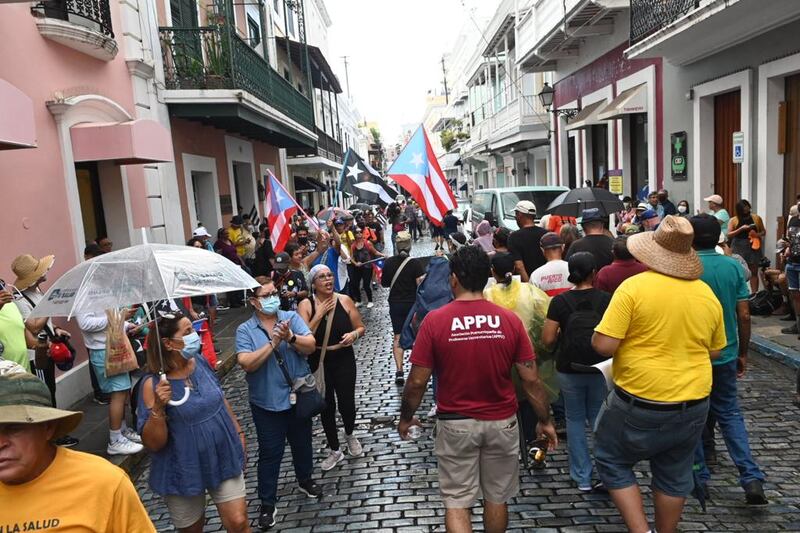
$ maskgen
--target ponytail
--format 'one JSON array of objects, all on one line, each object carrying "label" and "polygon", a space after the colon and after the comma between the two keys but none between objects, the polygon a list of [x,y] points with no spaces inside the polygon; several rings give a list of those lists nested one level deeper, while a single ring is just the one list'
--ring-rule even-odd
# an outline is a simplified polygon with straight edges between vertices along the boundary
[{"label": "ponytail", "polygon": [[501,283],[507,286],[508,286],[512,283],[513,279],[513,273],[511,272],[507,272],[504,277],[504,279]]}]

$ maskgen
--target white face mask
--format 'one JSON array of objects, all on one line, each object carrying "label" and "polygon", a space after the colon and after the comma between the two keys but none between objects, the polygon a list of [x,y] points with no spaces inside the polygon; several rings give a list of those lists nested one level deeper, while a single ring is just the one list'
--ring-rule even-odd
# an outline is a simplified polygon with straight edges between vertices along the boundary
[{"label": "white face mask", "polygon": [[687,207],[684,205],[679,205],[677,208],[680,213],[686,213],[687,211]]}]

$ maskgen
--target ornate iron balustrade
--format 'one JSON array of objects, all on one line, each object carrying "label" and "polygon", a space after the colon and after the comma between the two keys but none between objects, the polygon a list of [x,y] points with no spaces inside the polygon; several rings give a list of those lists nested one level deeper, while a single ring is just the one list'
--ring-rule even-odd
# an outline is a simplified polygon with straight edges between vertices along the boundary
[{"label": "ornate iron balustrade", "polygon": [[340,163],[342,160],[342,145],[319,127],[316,127],[316,132],[318,136],[317,147],[318,154],[331,160]]},{"label": "ornate iron balustrade", "polygon": [[50,18],[54,18],[75,23],[97,31],[107,37],[114,38],[111,17],[109,0],[45,0],[34,6],[32,11]]},{"label": "ornate iron balustrade", "polygon": [[685,15],[699,7],[700,0],[631,0],[630,21],[630,45],[634,44],[644,39],[653,33],[663,28]]},{"label": "ornate iron balustrade", "polygon": [[167,89],[238,89],[245,90],[309,129],[314,127],[311,101],[298,91],[269,65],[268,61],[251,48],[249,44],[237,35],[235,30],[226,24],[199,28],[182,28],[164,27],[160,28],[161,42],[164,60]]}]

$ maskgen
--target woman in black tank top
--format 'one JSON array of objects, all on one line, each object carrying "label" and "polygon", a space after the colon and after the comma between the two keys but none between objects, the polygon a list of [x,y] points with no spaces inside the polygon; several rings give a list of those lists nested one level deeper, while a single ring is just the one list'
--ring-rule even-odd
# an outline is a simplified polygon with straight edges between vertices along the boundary
[{"label": "woman in black tank top", "polygon": [[[332,470],[345,456],[340,448],[336,423],[337,400],[345,431],[348,453],[355,458],[363,453],[362,446],[354,434],[356,414],[355,396],[356,364],[353,343],[364,335],[366,329],[361,317],[352,300],[347,296],[334,293],[334,275],[327,266],[317,265],[309,272],[309,283],[312,293],[311,298],[301,301],[298,312],[315,335],[317,350],[308,358],[312,373],[322,365],[325,384],[326,407],[321,416],[323,426],[330,451],[328,456],[321,464],[322,471]],[[323,360],[322,353],[329,317],[331,321],[327,345]]]}]

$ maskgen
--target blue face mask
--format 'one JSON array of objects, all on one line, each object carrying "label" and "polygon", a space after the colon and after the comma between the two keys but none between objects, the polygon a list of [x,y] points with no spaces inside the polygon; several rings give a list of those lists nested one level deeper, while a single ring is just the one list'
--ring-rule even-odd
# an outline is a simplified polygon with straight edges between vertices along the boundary
[{"label": "blue face mask", "polygon": [[276,314],[279,309],[280,305],[280,299],[276,294],[271,296],[259,298],[259,302],[261,307],[261,312],[268,315],[272,315]]},{"label": "blue face mask", "polygon": [[182,350],[182,354],[184,358],[189,359],[194,356],[199,355],[201,350],[201,341],[198,332],[194,331],[188,335],[182,337],[184,342],[184,347]]}]

